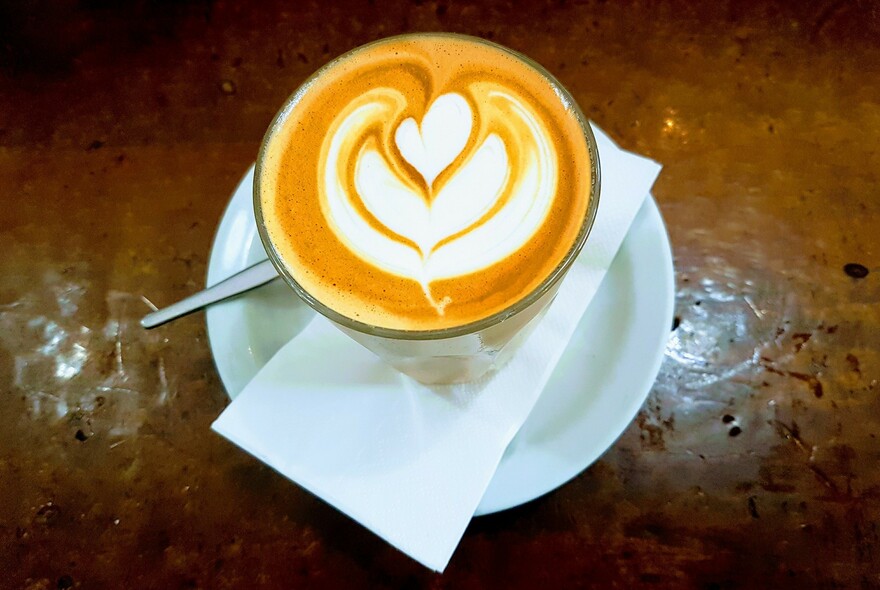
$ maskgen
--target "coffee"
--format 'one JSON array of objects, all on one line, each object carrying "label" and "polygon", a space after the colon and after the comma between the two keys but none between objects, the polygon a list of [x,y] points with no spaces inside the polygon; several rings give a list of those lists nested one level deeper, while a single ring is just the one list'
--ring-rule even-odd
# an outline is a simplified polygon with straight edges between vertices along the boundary
[{"label": "coffee", "polygon": [[505,310],[536,290],[561,264],[582,235],[591,198],[591,155],[584,129],[567,94],[525,60],[498,46],[454,35],[422,34],[387,39],[361,48],[329,64],[300,89],[274,122],[263,148],[257,182],[259,207],[269,243],[295,282],[315,301],[356,322],[396,330],[435,330],[470,324]]}]

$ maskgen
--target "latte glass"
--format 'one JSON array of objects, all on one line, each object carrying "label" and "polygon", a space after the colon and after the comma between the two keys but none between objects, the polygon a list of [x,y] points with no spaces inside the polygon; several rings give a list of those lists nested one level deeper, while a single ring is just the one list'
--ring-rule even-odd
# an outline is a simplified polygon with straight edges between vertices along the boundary
[{"label": "latte glass", "polygon": [[[460,35],[442,34],[450,37],[502,50],[536,70],[558,89],[564,101],[571,105],[589,149],[591,182],[588,206],[573,244],[562,260],[535,289],[500,311],[477,321],[437,330],[402,330],[370,325],[342,314],[322,303],[297,282],[270,238],[263,217],[260,181],[266,155],[285,119],[295,108],[302,90],[341,60],[349,56],[351,52],[332,61],[314,74],[285,103],[273,120],[262,143],[256,163],[254,198],[256,220],[261,239],[270,259],[286,282],[302,300],[328,319],[347,335],[376,354],[391,366],[421,382],[431,384],[464,382],[474,380],[505,363],[541,319],[555,296],[564,277],[586,242],[597,212],[600,188],[600,169],[595,139],[588,123],[573,98],[551,74],[532,60],[514,51],[482,39]],[[319,149],[318,145],[301,145],[297,149]],[[415,34],[400,37],[419,37]]]}]

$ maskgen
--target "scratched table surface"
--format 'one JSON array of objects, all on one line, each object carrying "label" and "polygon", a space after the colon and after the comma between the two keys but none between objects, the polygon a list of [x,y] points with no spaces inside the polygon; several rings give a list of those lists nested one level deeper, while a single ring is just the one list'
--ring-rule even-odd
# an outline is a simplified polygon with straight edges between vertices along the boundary
[{"label": "scratched table surface", "polygon": [[[160,2],[44,1],[2,3],[0,17],[0,588],[571,588],[880,588],[880,225],[880,5],[867,1],[694,3],[682,1],[512,3],[484,2]],[[433,574],[208,430],[228,402],[209,351],[203,314],[148,332],[137,325],[149,304],[166,305],[203,287],[211,238],[233,187],[253,160],[263,132],[284,98],[319,65],[355,46],[396,32],[446,30],[480,35],[527,53],[559,76],[590,117],[624,146],[665,164],[654,193],[668,225],[676,264],[676,314],[660,375],[636,421],[603,457],[568,485],[529,504],[472,522],[444,575]]]}]

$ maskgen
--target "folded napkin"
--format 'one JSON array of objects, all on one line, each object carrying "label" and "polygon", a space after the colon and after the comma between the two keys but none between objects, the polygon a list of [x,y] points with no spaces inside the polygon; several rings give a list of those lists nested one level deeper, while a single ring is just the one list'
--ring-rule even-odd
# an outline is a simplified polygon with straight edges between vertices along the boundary
[{"label": "folded napkin", "polygon": [[594,125],[601,165],[601,195],[597,218],[584,249],[570,269],[547,314],[507,365],[478,381],[461,385],[424,386],[396,372],[318,315],[305,330],[278,351],[215,422],[211,428],[307,490],[341,510],[402,551],[434,570],[443,571],[474,513],[508,444],[523,424],[547,382],[583,314],[597,290],[660,169],[657,163],[621,150]]}]

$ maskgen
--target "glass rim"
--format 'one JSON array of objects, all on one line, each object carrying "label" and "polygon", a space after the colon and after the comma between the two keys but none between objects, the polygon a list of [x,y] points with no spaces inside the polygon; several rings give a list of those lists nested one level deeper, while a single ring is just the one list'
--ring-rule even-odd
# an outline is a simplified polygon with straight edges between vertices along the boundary
[{"label": "glass rim", "polygon": [[[255,166],[253,197],[257,229],[264,248],[279,274],[303,301],[319,313],[342,327],[373,336],[401,340],[440,340],[476,333],[507,320],[535,303],[562,279],[581,251],[590,233],[597,214],[601,187],[599,155],[595,137],[589,123],[572,95],[556,78],[541,65],[519,52],[485,39],[463,34],[440,32],[422,32],[396,35],[382,38],[354,48],[333,59],[309,76],[284,102],[270,124],[261,142]],[[276,249],[266,229],[263,216],[260,184],[267,146],[284,123],[289,113],[318,78],[344,60],[364,49],[393,40],[424,36],[453,38],[484,45],[503,51],[535,70],[558,90],[577,120],[586,141],[589,155],[591,176],[589,201],[580,229],[571,247],[560,262],[537,287],[501,310],[483,318],[463,324],[439,329],[411,330],[383,327],[356,320],[341,313],[321,302],[296,281]]]}]

